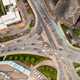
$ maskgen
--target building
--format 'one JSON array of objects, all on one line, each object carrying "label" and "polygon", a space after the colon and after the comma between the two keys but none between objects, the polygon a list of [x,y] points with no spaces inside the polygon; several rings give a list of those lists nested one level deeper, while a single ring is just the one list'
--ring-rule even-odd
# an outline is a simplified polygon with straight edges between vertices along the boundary
[{"label": "building", "polygon": [[26,68],[20,65],[13,61],[0,61],[0,80],[28,80],[29,77],[31,73],[31,69],[30,68]]},{"label": "building", "polygon": [[20,13],[19,12],[16,7],[16,0],[1,0],[4,7],[5,12],[6,11],[4,15],[0,16],[0,29],[8,28],[7,27],[7,26],[17,22],[21,21]]}]

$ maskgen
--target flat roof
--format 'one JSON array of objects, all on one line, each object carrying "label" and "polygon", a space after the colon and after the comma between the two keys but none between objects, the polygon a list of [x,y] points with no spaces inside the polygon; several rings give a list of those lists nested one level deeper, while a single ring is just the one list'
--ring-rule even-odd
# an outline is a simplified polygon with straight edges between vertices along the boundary
[{"label": "flat roof", "polygon": [[[16,0],[2,0],[3,2],[4,7],[5,6],[8,5],[9,7],[10,4],[14,4],[13,5],[12,7],[11,5],[8,12],[6,12],[6,15],[1,16],[0,19],[0,29],[6,28],[7,26],[8,25],[21,21],[21,18],[19,12],[15,7],[16,5]],[[15,12],[13,9],[13,8],[15,8]]]},{"label": "flat roof", "polygon": [[16,5],[16,0],[2,0],[5,7],[6,6],[12,4]]}]

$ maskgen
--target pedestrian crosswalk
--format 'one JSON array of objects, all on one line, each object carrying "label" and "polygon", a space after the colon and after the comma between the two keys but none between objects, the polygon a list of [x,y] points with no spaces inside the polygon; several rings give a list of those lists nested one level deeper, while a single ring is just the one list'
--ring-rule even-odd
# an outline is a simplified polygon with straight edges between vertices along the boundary
[{"label": "pedestrian crosswalk", "polygon": [[36,80],[47,80],[47,79],[43,74],[38,71],[39,70],[34,69],[33,71],[32,69],[31,77],[35,79]]}]

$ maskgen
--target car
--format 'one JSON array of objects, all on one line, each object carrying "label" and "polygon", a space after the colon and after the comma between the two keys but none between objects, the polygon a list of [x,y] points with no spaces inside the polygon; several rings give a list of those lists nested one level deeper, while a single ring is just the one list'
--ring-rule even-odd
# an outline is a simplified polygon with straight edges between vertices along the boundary
[{"label": "car", "polygon": [[31,45],[35,45],[35,43],[31,43]]}]

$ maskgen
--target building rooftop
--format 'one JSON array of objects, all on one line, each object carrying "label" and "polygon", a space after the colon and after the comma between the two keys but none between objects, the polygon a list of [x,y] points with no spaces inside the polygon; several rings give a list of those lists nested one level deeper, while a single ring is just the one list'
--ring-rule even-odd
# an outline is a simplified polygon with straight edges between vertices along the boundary
[{"label": "building rooftop", "polygon": [[26,68],[25,68],[22,66],[21,66],[18,64],[12,61],[3,61],[1,62],[0,63],[0,80],[27,80],[29,77],[30,73],[30,69]]},{"label": "building rooftop", "polygon": [[[6,14],[1,16],[0,19],[0,29],[6,28],[7,26],[8,25],[19,22],[20,21],[21,21],[20,13],[19,12],[16,7],[16,0],[2,0],[3,6],[4,6],[4,10],[6,10],[6,13]],[[6,9],[6,8],[7,8],[8,9]]]},{"label": "building rooftop", "polygon": [[2,0],[2,1],[5,7],[6,6],[7,6],[11,4],[16,5],[16,0]]}]

